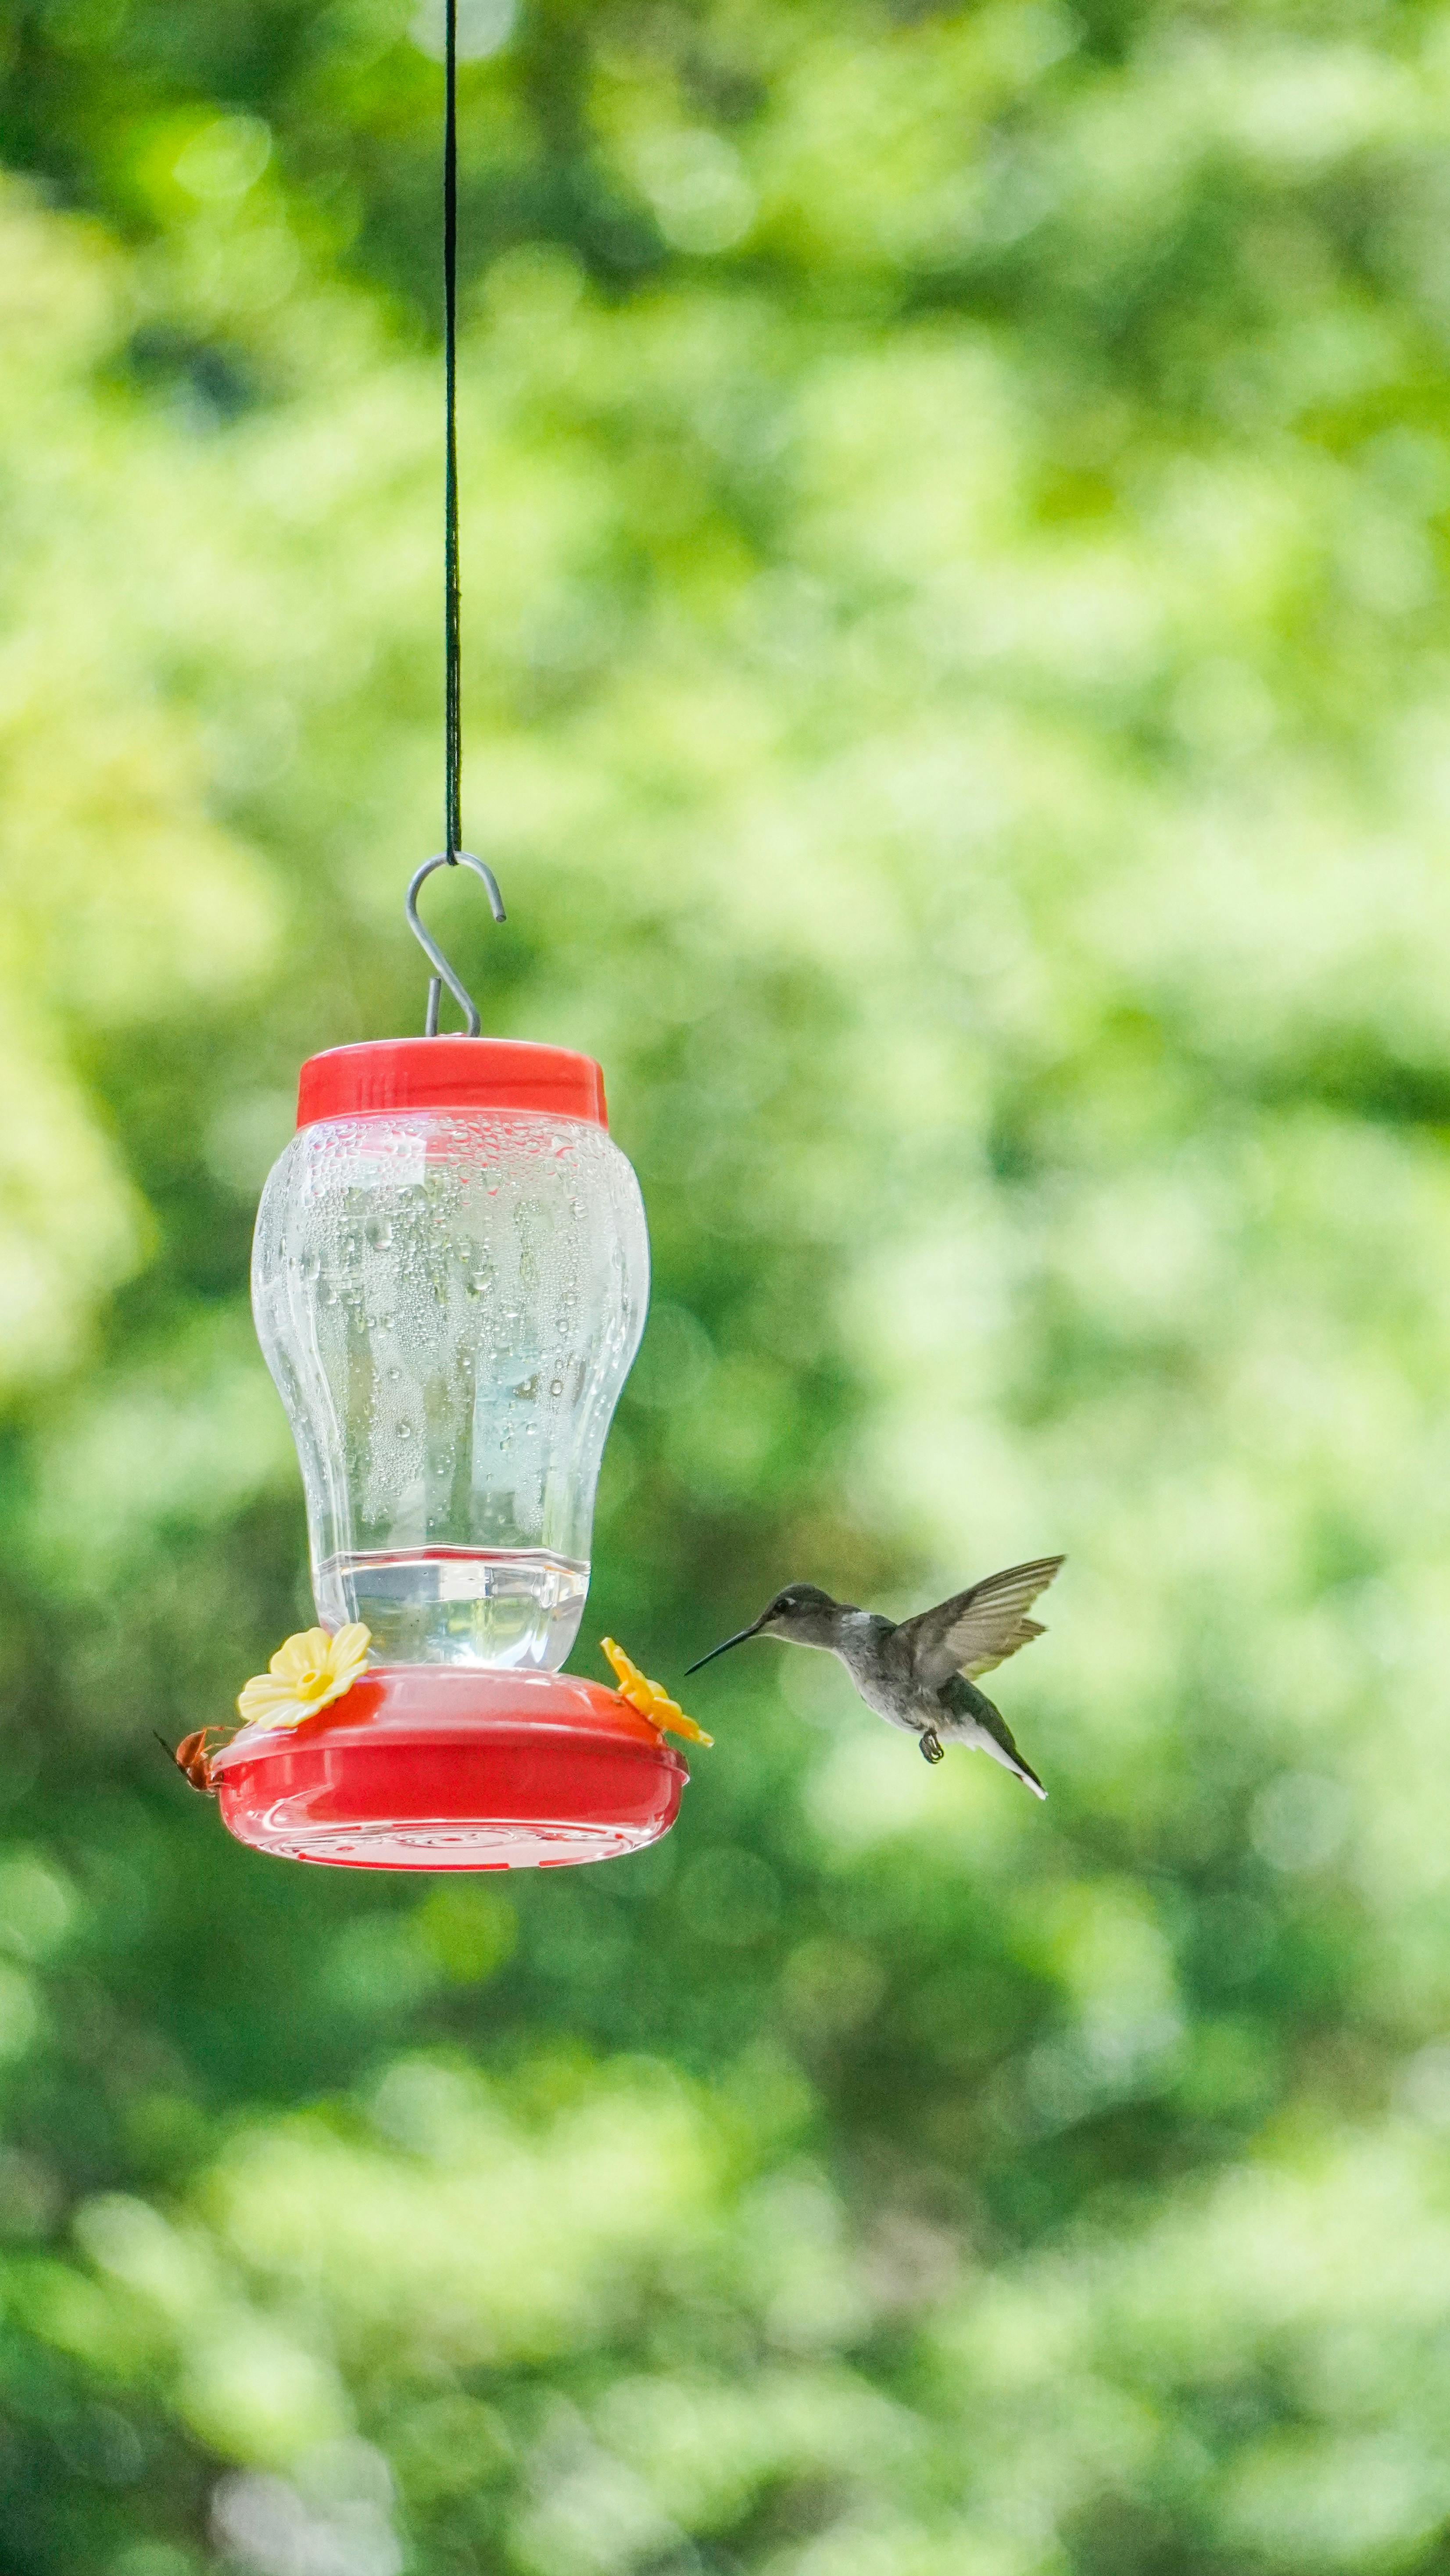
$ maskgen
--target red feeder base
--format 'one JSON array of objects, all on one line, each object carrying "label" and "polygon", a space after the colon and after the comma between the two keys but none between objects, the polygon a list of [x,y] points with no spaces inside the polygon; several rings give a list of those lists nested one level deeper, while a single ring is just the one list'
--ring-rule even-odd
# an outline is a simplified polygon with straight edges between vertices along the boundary
[{"label": "red feeder base", "polygon": [[613,1857],[655,1842],[673,1825],[689,1771],[683,1757],[614,1692],[565,1674],[401,1665],[368,1671],[343,1698],[290,1730],[249,1729],[214,1758],[213,1776],[225,1825],[237,1839],[278,1856],[354,1868],[452,1870],[553,1867]]}]

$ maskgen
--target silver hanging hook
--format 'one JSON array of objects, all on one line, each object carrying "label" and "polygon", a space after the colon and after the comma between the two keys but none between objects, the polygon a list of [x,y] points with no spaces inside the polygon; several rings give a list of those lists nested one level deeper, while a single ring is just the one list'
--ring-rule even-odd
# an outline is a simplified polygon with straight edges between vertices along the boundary
[{"label": "silver hanging hook", "polygon": [[491,868],[475,855],[462,850],[435,855],[420,865],[409,882],[404,903],[407,922],[434,970],[429,986],[424,1035],[438,1035],[438,1016],[442,986],[445,982],[466,1017],[468,1035],[477,1037],[481,1032],[480,1014],[471,996],[418,915],[417,897],[423,883],[434,870],[445,865],[466,865],[483,881],[495,921],[502,924],[507,918],[498,882]]}]

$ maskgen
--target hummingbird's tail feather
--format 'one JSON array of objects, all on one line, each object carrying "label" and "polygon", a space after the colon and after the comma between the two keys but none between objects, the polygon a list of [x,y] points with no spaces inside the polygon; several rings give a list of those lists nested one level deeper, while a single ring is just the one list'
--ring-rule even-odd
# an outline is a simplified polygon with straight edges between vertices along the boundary
[{"label": "hummingbird's tail feather", "polygon": [[1038,1799],[1045,1801],[1048,1795],[1047,1790],[1031,1766],[1019,1757],[1011,1766],[1016,1774]]},{"label": "hummingbird's tail feather", "polygon": [[985,1732],[977,1737],[978,1746],[1012,1773],[1040,1800],[1046,1800],[1048,1792],[1036,1773],[1021,1755],[1009,1737],[1005,1745]]},{"label": "hummingbird's tail feather", "polygon": [[974,1745],[1011,1772],[1040,1799],[1045,1800],[1049,1792],[1020,1752],[1006,1720],[995,1704],[971,1684],[958,1681],[949,1697],[942,1695],[948,1706],[953,1699],[968,1703],[949,1731],[958,1739]]}]

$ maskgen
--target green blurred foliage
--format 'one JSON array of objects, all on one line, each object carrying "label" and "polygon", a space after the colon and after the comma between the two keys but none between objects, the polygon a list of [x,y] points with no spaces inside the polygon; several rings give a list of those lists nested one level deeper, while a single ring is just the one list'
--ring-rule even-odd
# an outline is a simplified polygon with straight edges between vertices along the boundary
[{"label": "green blurred foliage", "polygon": [[1051,1804],[965,1757],[928,1772],[823,1663],[762,1644],[691,1686],[714,1734],[670,1841],[630,1862],[507,1885],[307,1873],[232,1847],[152,1741],[214,1719],[308,1605],[296,1465],[246,1317],[248,1230],[305,1052],[417,1025],[422,985],[398,902],[439,828],[437,24],[406,0],[10,0],[0,31],[0,1234],[0,2104],[0,2561],[32,2576],[1442,2576],[1450,2564],[1450,1872],[1443,1818],[1450,1470],[1450,939],[1443,896],[1450,797],[1450,15],[1433,8],[988,0],[972,11],[728,0],[464,0],[466,810],[511,903],[502,934],[465,883],[429,897],[495,1028],[594,1050],[652,1216],[657,1303],[607,1460],[590,1617],[666,1679],[791,1577],[902,1609],[1014,1555],[1066,1547],[1048,1638],[1002,1682]]}]

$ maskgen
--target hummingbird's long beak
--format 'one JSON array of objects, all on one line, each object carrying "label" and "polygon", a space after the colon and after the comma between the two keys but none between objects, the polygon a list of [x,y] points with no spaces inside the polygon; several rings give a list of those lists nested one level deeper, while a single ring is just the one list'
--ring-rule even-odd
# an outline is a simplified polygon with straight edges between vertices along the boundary
[{"label": "hummingbird's long beak", "polygon": [[686,1678],[720,1655],[761,1632],[766,1614],[762,1613],[760,1618],[725,1640],[686,1669]]}]

